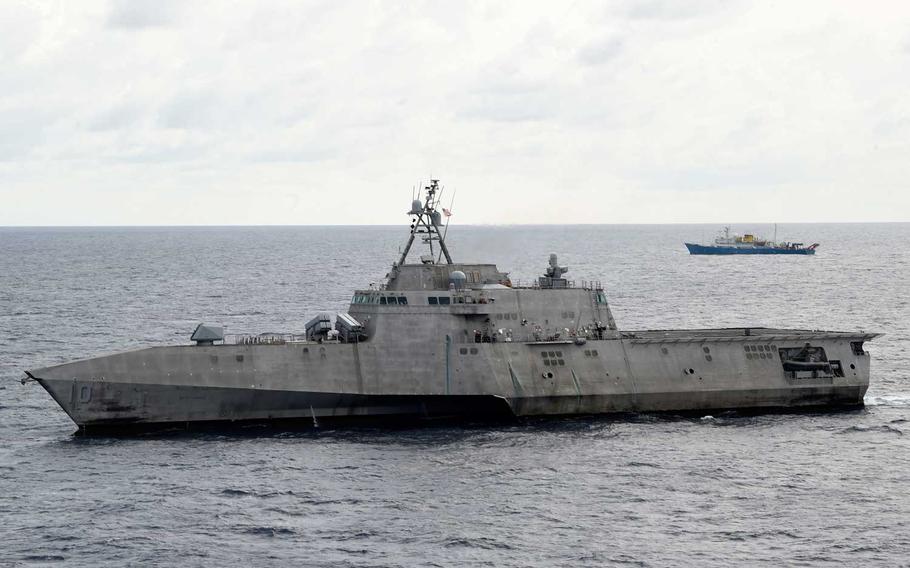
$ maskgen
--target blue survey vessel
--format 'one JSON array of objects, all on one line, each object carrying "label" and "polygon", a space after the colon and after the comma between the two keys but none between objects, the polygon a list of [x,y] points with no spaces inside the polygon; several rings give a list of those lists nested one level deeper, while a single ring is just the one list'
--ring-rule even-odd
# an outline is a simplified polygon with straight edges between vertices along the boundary
[{"label": "blue survey vessel", "polygon": [[684,243],[691,255],[722,255],[745,254],[769,254],[814,255],[819,244],[815,243],[809,246],[795,242],[776,242],[776,240],[766,240],[759,238],[752,234],[736,235],[730,235],[730,227],[725,227],[723,233],[715,238],[714,245],[706,245],[691,243]]}]

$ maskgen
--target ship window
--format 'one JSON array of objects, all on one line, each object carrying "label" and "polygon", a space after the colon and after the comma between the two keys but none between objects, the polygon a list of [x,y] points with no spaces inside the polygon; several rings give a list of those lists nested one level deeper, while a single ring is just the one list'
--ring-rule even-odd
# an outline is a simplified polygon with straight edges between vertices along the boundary
[{"label": "ship window", "polygon": [[748,345],[744,345],[744,351],[748,352],[750,350]]},{"label": "ship window", "polygon": [[598,356],[598,351],[596,350],[592,350],[592,356]]},{"label": "ship window", "polygon": [[439,299],[439,305],[449,305],[450,303],[450,298],[445,296],[437,298]]},{"label": "ship window", "polygon": [[438,303],[438,298],[436,297],[428,297],[428,303],[431,305],[437,305]]},{"label": "ship window", "polygon": [[542,352],[541,355],[544,359],[545,358],[548,356],[547,352]]},{"label": "ship window", "polygon": [[476,348],[470,348],[470,352],[473,356],[474,355],[478,354],[478,349]]},{"label": "ship window", "polygon": [[398,297],[398,304],[401,305],[407,305],[407,297],[405,297],[401,296],[403,297]]},{"label": "ship window", "polygon": [[502,314],[496,314],[496,319],[498,320],[502,320]]},{"label": "ship window", "polygon": [[585,350],[584,352],[585,356],[591,356],[591,351],[589,350]]},{"label": "ship window", "polygon": [[387,302],[385,297],[380,297],[380,303],[381,305],[385,305]]},{"label": "ship window", "polygon": [[565,365],[565,361],[562,359],[558,359],[558,363],[560,366],[564,366]]},{"label": "ship window", "polygon": [[561,358],[563,355],[561,351],[557,351],[555,352],[557,357]]},{"label": "ship window", "polygon": [[388,297],[387,300],[387,304],[392,305],[397,305],[397,298],[395,297]]},{"label": "ship window", "polygon": [[241,355],[236,355],[235,358],[237,362],[243,362],[244,360],[244,355],[240,354]]},{"label": "ship window", "polygon": [[550,366],[550,360],[545,358],[543,362],[545,366]]},{"label": "ship window", "polygon": [[467,354],[468,352],[467,348],[460,348],[459,351],[461,355]]}]

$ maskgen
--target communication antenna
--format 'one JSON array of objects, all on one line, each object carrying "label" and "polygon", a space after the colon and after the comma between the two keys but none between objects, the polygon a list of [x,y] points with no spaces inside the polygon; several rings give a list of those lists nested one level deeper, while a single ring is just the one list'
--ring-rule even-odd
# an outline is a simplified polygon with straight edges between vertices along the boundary
[{"label": "communication antenna", "polygon": [[421,261],[426,264],[434,264],[435,258],[433,243],[435,241],[439,243],[440,253],[445,256],[447,264],[453,264],[451,257],[445,243],[445,235],[439,232],[442,221],[442,215],[437,209],[441,189],[438,179],[431,179],[430,184],[424,187],[425,197],[423,202],[416,198],[412,200],[411,209],[408,213],[412,218],[412,223],[410,227],[410,236],[398,262],[399,266],[403,265],[416,237],[421,234],[423,240],[428,246],[430,250],[428,257],[421,257]]}]

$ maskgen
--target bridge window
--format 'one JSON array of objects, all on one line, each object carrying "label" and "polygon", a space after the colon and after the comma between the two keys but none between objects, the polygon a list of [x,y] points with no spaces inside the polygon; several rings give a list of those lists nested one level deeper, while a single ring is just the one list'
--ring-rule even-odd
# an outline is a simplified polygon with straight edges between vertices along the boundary
[{"label": "bridge window", "polygon": [[439,305],[449,305],[450,303],[450,298],[446,296],[444,296],[438,298]]},{"label": "bridge window", "polygon": [[388,297],[387,300],[387,304],[392,305],[397,305],[397,297]]},{"label": "bridge window", "polygon": [[382,305],[385,305],[387,302],[385,297],[380,297],[380,301],[378,302]]},{"label": "bridge window", "polygon": [[428,301],[429,305],[438,305],[438,298],[436,297],[428,297]]},{"label": "bridge window", "polygon": [[398,297],[398,304],[401,305],[407,305],[407,297],[401,296],[402,297]]}]

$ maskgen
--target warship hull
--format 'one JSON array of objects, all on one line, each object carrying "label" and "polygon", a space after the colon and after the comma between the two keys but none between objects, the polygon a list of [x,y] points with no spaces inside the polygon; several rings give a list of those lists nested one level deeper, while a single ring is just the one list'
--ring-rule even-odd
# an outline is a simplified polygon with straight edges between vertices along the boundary
[{"label": "warship hull", "polygon": [[[342,343],[292,342],[270,345],[223,345],[154,347],[33,370],[28,373],[45,388],[82,431],[87,431],[244,423],[297,421],[306,424],[351,419],[394,420],[647,412],[860,406],[869,383],[869,356],[861,346],[875,334],[746,328],[736,329],[624,332],[614,338],[586,341],[456,343],[449,336],[421,350],[422,356],[400,343]],[[825,360],[813,362],[792,361],[795,353],[809,346]]]}]

